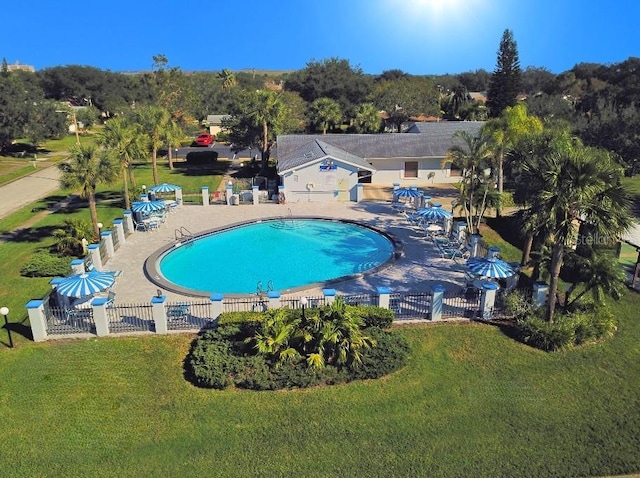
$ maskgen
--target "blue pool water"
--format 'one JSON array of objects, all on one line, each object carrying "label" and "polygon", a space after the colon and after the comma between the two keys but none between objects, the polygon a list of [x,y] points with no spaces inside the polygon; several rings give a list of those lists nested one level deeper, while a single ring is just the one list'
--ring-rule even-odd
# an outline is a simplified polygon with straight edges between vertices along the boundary
[{"label": "blue pool water", "polygon": [[265,221],[241,226],[204,236],[172,250],[160,259],[159,268],[162,275],[168,281],[179,286],[202,293],[254,294],[259,281],[266,290],[268,282],[272,283],[274,290],[281,291],[361,273],[376,268],[390,259],[394,252],[393,243],[385,236],[368,228],[349,223],[316,219],[286,219]]}]

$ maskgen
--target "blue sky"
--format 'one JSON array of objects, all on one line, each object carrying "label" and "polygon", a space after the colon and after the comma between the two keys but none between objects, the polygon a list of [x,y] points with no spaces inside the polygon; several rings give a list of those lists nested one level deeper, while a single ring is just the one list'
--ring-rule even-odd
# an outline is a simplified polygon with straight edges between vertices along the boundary
[{"label": "blue sky", "polygon": [[566,71],[578,63],[589,62],[607,64],[620,62],[631,56],[640,56],[639,0],[279,0],[176,0],[109,0],[74,3],[32,0],[28,2],[9,1],[2,8],[3,23],[0,55],[10,63],[20,62],[40,69],[61,65],[87,65],[111,71],[151,70],[153,56],[162,52],[168,59],[170,65],[186,71],[232,69],[294,70],[303,68],[309,61],[335,57],[348,60],[365,72],[375,74],[398,68],[412,74],[459,73],[479,69],[494,70],[500,38],[507,27],[512,30],[517,43],[522,68],[529,66],[544,67],[555,73]]}]

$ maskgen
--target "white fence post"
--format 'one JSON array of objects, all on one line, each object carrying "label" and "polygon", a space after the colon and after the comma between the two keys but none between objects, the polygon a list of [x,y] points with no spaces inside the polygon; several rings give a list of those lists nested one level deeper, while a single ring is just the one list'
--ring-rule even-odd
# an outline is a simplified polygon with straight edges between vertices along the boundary
[{"label": "white fence post", "polygon": [[133,217],[132,212],[131,210],[125,210],[123,211],[124,223],[124,231],[126,235],[131,234],[133,233],[135,229],[133,221]]},{"label": "white fence post", "polygon": [[45,341],[47,337],[46,326],[46,319],[44,311],[44,300],[31,300],[26,305],[34,342]]},{"label": "white fence post", "polygon": [[89,253],[91,257],[92,264],[97,271],[102,271],[103,269],[102,259],[100,253],[100,244],[89,244],[87,247]]},{"label": "white fence post", "polygon": [[113,242],[112,231],[105,231],[101,233],[101,240],[105,242],[106,262],[115,255],[115,252]]},{"label": "white fence post", "polygon": [[155,330],[157,334],[167,334],[168,332],[167,322],[166,307],[165,309],[166,296],[162,295],[163,296],[156,296],[152,297],[151,301],[152,309],[152,313],[153,319],[155,323]]},{"label": "white fence post", "polygon": [[253,205],[259,205],[259,186],[257,185],[253,185],[252,188],[252,195]]},{"label": "white fence post", "polygon": [[280,297],[281,295],[279,291],[269,291],[268,294],[268,309],[277,309],[281,307]]},{"label": "white fence post", "polygon": [[445,288],[442,284],[436,284],[431,287],[432,297],[430,311],[430,320],[434,321],[442,319],[443,309],[443,303]]},{"label": "white fence post", "polygon": [[329,288],[326,288],[322,289],[325,300],[325,304],[329,305],[333,303],[335,301],[336,293],[335,289]]},{"label": "white fence post", "polygon": [[390,307],[390,292],[391,294],[390,288],[386,287],[378,287],[377,290],[379,297],[378,302],[378,306],[382,308],[389,309]]},{"label": "white fence post", "polygon": [[485,320],[490,319],[493,312],[494,304],[495,304],[496,292],[499,287],[496,283],[488,281],[482,284],[480,311],[480,317]]},{"label": "white fence post", "polygon": [[114,219],[113,224],[115,233],[118,239],[118,244],[120,245],[124,244],[126,238],[124,230],[123,219]]},{"label": "white fence post", "polygon": [[532,302],[534,306],[539,307],[544,307],[546,304],[548,294],[549,286],[544,282],[535,282],[533,286],[533,293]]},{"label": "white fence post", "polygon": [[203,206],[209,206],[209,188],[206,186],[201,187],[202,201]]},{"label": "white fence post", "polygon": [[221,293],[213,293],[210,297],[212,308],[212,315],[211,319],[218,321],[217,320],[223,311],[223,301],[224,295]]},{"label": "white fence post", "polygon": [[71,267],[73,274],[81,274],[85,272],[85,263],[83,259],[75,259],[71,261]]},{"label": "white fence post", "polygon": [[96,328],[96,334],[100,337],[109,335],[109,323],[107,313],[106,305],[109,299],[104,297],[95,298],[92,302],[93,314],[94,321]]}]

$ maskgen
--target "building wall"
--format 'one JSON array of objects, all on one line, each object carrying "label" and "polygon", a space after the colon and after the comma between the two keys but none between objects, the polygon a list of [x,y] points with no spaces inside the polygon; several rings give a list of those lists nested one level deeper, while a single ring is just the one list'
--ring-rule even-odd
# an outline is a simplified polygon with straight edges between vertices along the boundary
[{"label": "building wall", "polygon": [[334,160],[336,169],[321,171],[318,163],[303,167],[293,172],[288,173],[282,177],[286,199],[289,202],[307,201],[312,202],[327,202],[356,201],[356,187],[358,181],[357,172],[354,168]]},{"label": "building wall", "polygon": [[[377,169],[372,176],[371,183],[378,185],[387,185],[397,182],[409,185],[412,183],[419,184],[423,184],[428,182],[439,183],[454,183],[459,181],[459,176],[452,175],[449,165],[443,169],[441,167],[441,158],[398,158],[396,159],[369,159],[369,162]],[[417,178],[405,176],[405,161],[418,161],[418,173]]]}]

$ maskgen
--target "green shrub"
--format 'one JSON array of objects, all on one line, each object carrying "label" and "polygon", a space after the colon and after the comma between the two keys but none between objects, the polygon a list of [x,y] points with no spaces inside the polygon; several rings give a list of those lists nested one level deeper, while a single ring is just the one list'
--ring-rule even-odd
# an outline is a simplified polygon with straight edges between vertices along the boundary
[{"label": "green shrub", "polygon": [[589,312],[582,312],[573,314],[571,318],[575,328],[575,345],[580,345],[585,343],[594,342],[606,338],[611,338],[617,329],[616,322],[611,312],[607,309],[603,307],[599,307]]},{"label": "green shrub", "polygon": [[222,389],[225,388],[233,383],[233,373],[240,369],[240,360],[231,353],[231,344],[228,340],[223,340],[220,334],[216,331],[208,331],[196,339],[191,351],[185,362],[186,374],[195,384],[202,387]]},{"label": "green shrub", "polygon": [[509,191],[503,191],[500,197],[500,203],[503,208],[507,207],[511,207],[515,206],[515,202],[514,200],[513,193]]},{"label": "green shrub", "polygon": [[537,312],[532,309],[532,306],[525,293],[519,290],[515,289],[504,294],[502,298],[503,308],[505,313],[517,319],[523,318],[532,313],[536,314]]},{"label": "green shrub", "polygon": [[56,256],[46,252],[42,251],[34,254],[30,260],[25,264],[21,270],[21,275],[28,277],[46,277],[65,276],[69,274],[71,270],[69,258]]},{"label": "green shrub", "polygon": [[410,349],[408,343],[404,337],[396,333],[383,330],[376,328],[369,328],[364,332],[377,341],[376,347],[365,349],[362,354],[362,360],[359,366],[353,369],[350,375],[351,379],[373,379],[378,378],[396,371],[404,367],[407,361]]},{"label": "green shrub", "polygon": [[593,309],[565,315],[558,314],[555,321],[551,323],[534,314],[517,321],[522,341],[534,347],[547,351],[552,351],[596,341],[612,336],[617,329],[615,319],[609,310],[604,307],[598,307]]},{"label": "green shrub", "polygon": [[250,336],[254,334],[259,325],[263,320],[263,312],[228,312],[220,315],[217,322],[218,329],[222,331],[228,327],[239,328],[239,332],[246,336]]},{"label": "green shrub", "polygon": [[559,317],[555,322],[550,322],[535,316],[519,319],[518,324],[523,342],[528,344],[536,348],[547,351],[553,351],[565,348],[573,345],[575,336],[575,329],[572,323]]},{"label": "green shrub", "polygon": [[363,319],[365,328],[372,327],[377,327],[381,329],[386,329],[390,328],[393,322],[394,316],[393,312],[391,310],[374,306],[357,306],[357,312]]}]

